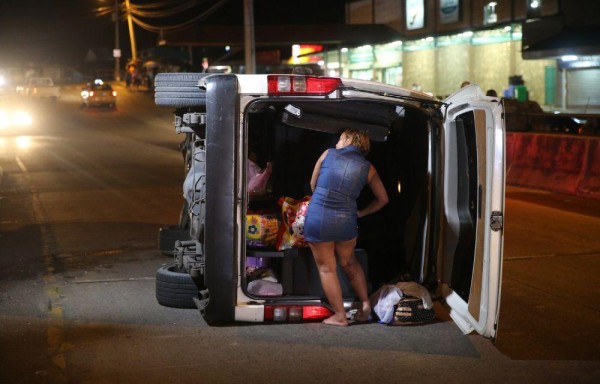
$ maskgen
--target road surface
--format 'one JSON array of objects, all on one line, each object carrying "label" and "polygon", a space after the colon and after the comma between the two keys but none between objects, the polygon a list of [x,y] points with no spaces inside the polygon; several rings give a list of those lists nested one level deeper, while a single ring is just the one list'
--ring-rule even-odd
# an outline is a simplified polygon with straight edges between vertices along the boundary
[{"label": "road surface", "polygon": [[389,327],[373,323],[340,330],[317,323],[302,324],[208,327],[197,312],[158,306],[154,297],[154,271],[171,261],[157,251],[157,229],[178,219],[184,170],[170,111],[155,107],[150,93],[127,91],[119,86],[118,110],[80,109],[76,88],[63,89],[63,97],[57,104],[39,103],[34,108],[35,126],[18,140],[18,135],[0,135],[0,383],[472,383],[596,383],[600,379],[599,298],[600,210],[597,203],[534,191],[509,188],[506,210],[503,296],[497,345],[477,335],[463,335],[441,308],[437,307],[438,322],[420,327]]}]

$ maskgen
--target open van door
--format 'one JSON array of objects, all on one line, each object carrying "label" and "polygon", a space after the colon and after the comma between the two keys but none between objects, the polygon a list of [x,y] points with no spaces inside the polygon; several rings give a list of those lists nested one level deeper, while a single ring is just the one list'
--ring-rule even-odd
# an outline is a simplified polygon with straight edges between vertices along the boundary
[{"label": "open van door", "polygon": [[476,84],[461,89],[444,101],[446,105],[444,126],[443,159],[444,164],[443,189],[442,241],[439,257],[441,292],[449,309],[451,317],[464,333],[475,331],[486,337],[496,338],[500,299],[502,270],[504,201],[505,143],[503,108],[500,98],[485,97]]}]

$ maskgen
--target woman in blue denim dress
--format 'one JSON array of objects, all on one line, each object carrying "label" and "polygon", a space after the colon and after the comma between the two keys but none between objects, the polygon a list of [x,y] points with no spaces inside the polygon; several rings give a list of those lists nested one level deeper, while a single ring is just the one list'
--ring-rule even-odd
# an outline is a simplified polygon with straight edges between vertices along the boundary
[{"label": "woman in blue denim dress", "polygon": [[[365,274],[354,253],[357,235],[357,218],[376,212],[388,203],[388,196],[376,169],[364,157],[371,146],[366,132],[350,129],[342,133],[336,147],[325,151],[318,160],[313,171],[311,182],[312,196],[306,215],[303,234],[309,244],[318,268],[321,282],[328,301],[335,313],[323,322],[332,325],[344,326],[348,325],[342,299],[342,291],[337,274],[336,255],[362,305],[354,318],[357,321],[367,321],[371,311],[367,290],[367,286]],[[356,200],[365,184],[370,186],[375,199],[362,210],[357,210]]]}]

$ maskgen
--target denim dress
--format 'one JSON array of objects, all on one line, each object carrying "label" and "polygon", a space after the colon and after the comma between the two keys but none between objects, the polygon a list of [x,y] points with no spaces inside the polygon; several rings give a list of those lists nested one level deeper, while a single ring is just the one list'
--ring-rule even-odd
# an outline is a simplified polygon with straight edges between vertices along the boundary
[{"label": "denim dress", "polygon": [[350,145],[340,149],[331,148],[322,162],[315,188],[306,213],[303,233],[307,242],[341,241],[350,240],[358,236],[357,223],[357,210],[356,201],[362,189],[367,182],[370,164],[363,156],[358,147]]}]

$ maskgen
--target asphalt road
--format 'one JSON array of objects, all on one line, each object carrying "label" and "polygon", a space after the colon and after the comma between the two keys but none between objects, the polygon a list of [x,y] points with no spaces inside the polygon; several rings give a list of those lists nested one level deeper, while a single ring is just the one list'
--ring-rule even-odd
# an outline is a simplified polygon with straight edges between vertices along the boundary
[{"label": "asphalt road", "polygon": [[58,104],[34,103],[35,126],[19,141],[14,133],[0,134],[0,383],[345,383],[477,383],[596,383],[600,378],[600,298],[598,279],[600,247],[600,203],[536,191],[509,188],[507,194],[503,288],[498,340],[496,344],[477,335],[463,335],[440,306],[436,307],[439,322],[421,327],[388,327],[373,323],[337,330],[318,323],[216,327],[207,326],[196,310],[181,310],[158,306],[154,297],[155,270],[170,260],[157,251],[157,228],[178,221],[183,169],[170,111],[153,106],[151,94],[121,90],[117,110],[79,109],[76,88],[69,88]]}]

